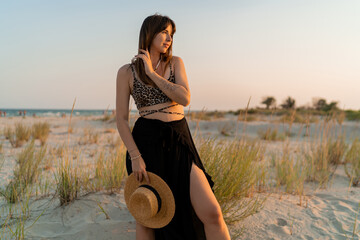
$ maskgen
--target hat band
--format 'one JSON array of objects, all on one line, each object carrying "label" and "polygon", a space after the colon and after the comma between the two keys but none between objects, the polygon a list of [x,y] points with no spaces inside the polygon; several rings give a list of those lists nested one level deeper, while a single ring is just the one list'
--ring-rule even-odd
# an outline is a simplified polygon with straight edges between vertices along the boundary
[{"label": "hat band", "polygon": [[156,189],[151,186],[147,185],[141,185],[138,187],[143,187],[148,189],[152,191],[155,195],[157,199],[158,205],[158,209],[157,213],[160,211],[161,207],[161,200],[160,196],[156,190]]}]

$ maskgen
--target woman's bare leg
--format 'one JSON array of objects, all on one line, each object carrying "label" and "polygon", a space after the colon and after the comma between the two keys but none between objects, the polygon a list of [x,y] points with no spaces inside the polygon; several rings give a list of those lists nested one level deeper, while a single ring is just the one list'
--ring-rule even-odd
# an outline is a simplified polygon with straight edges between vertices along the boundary
[{"label": "woman's bare leg", "polygon": [[136,223],[136,240],[155,240],[155,234],[153,229],[151,228],[146,227],[142,225],[137,222]]},{"label": "woman's bare leg", "polygon": [[228,229],[223,218],[220,206],[214,194],[211,189],[206,177],[204,173],[197,165],[193,163],[190,175],[190,196],[192,205],[199,219],[203,222],[206,236],[207,240],[230,240],[230,237]]}]

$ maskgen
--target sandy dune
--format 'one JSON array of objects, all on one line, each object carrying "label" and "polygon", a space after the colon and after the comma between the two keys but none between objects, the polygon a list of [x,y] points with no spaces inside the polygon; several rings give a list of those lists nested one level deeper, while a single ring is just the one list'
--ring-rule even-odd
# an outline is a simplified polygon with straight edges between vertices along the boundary
[{"label": "sandy dune", "polygon": [[[344,172],[343,167],[339,166],[332,180],[332,186],[326,189],[316,189],[311,184],[307,184],[305,192],[307,196],[302,200],[302,206],[299,205],[299,197],[287,194],[273,193],[269,195],[262,210],[242,221],[229,226],[232,236],[244,227],[243,235],[238,239],[359,239],[359,232],[352,238],[356,216],[359,212],[360,196],[360,188],[349,187],[349,181]],[[58,199],[50,197],[40,199],[30,198],[30,218],[26,221],[25,228],[26,239],[135,239],[135,221],[127,210],[121,189],[118,193],[110,195],[103,192],[92,193],[82,197],[65,207],[60,207]],[[99,117],[87,117],[77,116],[72,119],[75,131],[71,136],[70,146],[76,146],[78,139],[82,134],[85,127],[91,127],[100,133],[99,144],[80,146],[87,160],[91,161],[90,153],[97,150],[100,145],[104,146],[107,138],[118,136],[117,132],[106,133],[105,129],[116,128],[115,124],[98,121]],[[24,119],[17,117],[0,119],[0,129],[7,125],[12,125],[17,121],[22,121],[27,124],[40,121],[48,121],[51,125],[51,131],[47,144],[54,146],[63,143],[67,143],[67,136],[68,118],[48,117],[36,118],[28,117]],[[0,172],[0,187],[4,187],[11,179],[16,156],[23,148],[13,149],[9,142],[1,135],[0,140],[3,144],[4,165]],[[230,132],[236,128],[236,119],[232,117],[224,119],[209,121],[199,121],[201,132],[196,133],[205,136],[215,136],[221,139],[231,139],[220,134],[219,129],[226,124],[232,126]],[[246,134],[255,137],[259,128],[264,126],[265,122],[249,122],[247,126]],[[2,223],[9,206],[5,203],[4,199],[0,198],[0,218]],[[268,142],[268,149],[281,149],[281,142]],[[188,121],[192,134],[195,136],[196,121]],[[103,207],[109,218],[102,212],[98,204]],[[9,239],[8,235],[3,236],[0,229],[0,238]],[[350,123],[348,125],[358,129],[358,125]],[[41,216],[33,226],[32,224],[42,212]],[[359,231],[358,222],[355,228]],[[131,124],[136,120],[132,119]]]}]

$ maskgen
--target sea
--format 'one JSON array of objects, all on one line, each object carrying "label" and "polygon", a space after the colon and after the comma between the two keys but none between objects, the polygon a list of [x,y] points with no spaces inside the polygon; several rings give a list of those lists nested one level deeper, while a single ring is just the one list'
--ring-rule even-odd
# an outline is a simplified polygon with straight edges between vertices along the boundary
[{"label": "sea", "polygon": [[[70,116],[72,109],[38,109],[20,108],[22,109],[14,108],[0,108],[1,113],[1,117],[4,117],[4,112],[6,112],[6,117],[23,116],[24,116],[24,109],[25,111],[25,116],[51,117],[62,117],[63,115]],[[106,114],[104,113],[110,114],[114,113],[112,109],[108,110],[104,109],[74,109],[72,114],[74,115],[72,116],[98,116]],[[139,111],[137,110],[131,110],[131,113],[136,113]]]}]

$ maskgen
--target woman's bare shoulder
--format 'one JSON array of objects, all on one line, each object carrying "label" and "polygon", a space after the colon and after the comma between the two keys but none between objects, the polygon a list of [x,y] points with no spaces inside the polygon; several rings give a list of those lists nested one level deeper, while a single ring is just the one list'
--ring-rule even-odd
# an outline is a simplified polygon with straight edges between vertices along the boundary
[{"label": "woman's bare shoulder", "polygon": [[178,64],[180,61],[180,63],[183,62],[182,58],[178,56],[172,56],[172,62],[173,60],[174,64]]},{"label": "woman's bare shoulder", "polygon": [[184,69],[184,63],[181,57],[177,56],[172,56],[172,64],[174,67],[174,69]]},{"label": "woman's bare shoulder", "polygon": [[126,64],[122,66],[121,66],[118,71],[117,76],[118,79],[122,78],[126,78],[126,79],[130,78],[132,74],[131,72],[131,68],[130,65],[132,64]]},{"label": "woman's bare shoulder", "polygon": [[130,87],[130,83],[132,75],[130,64],[126,64],[122,66],[121,66],[118,71],[117,76],[117,82],[118,86],[122,86],[126,85]]},{"label": "woman's bare shoulder", "polygon": [[120,67],[118,71],[118,74],[129,74],[127,73],[131,72],[131,68],[130,65],[132,64],[128,63],[130,64],[126,64]]}]

